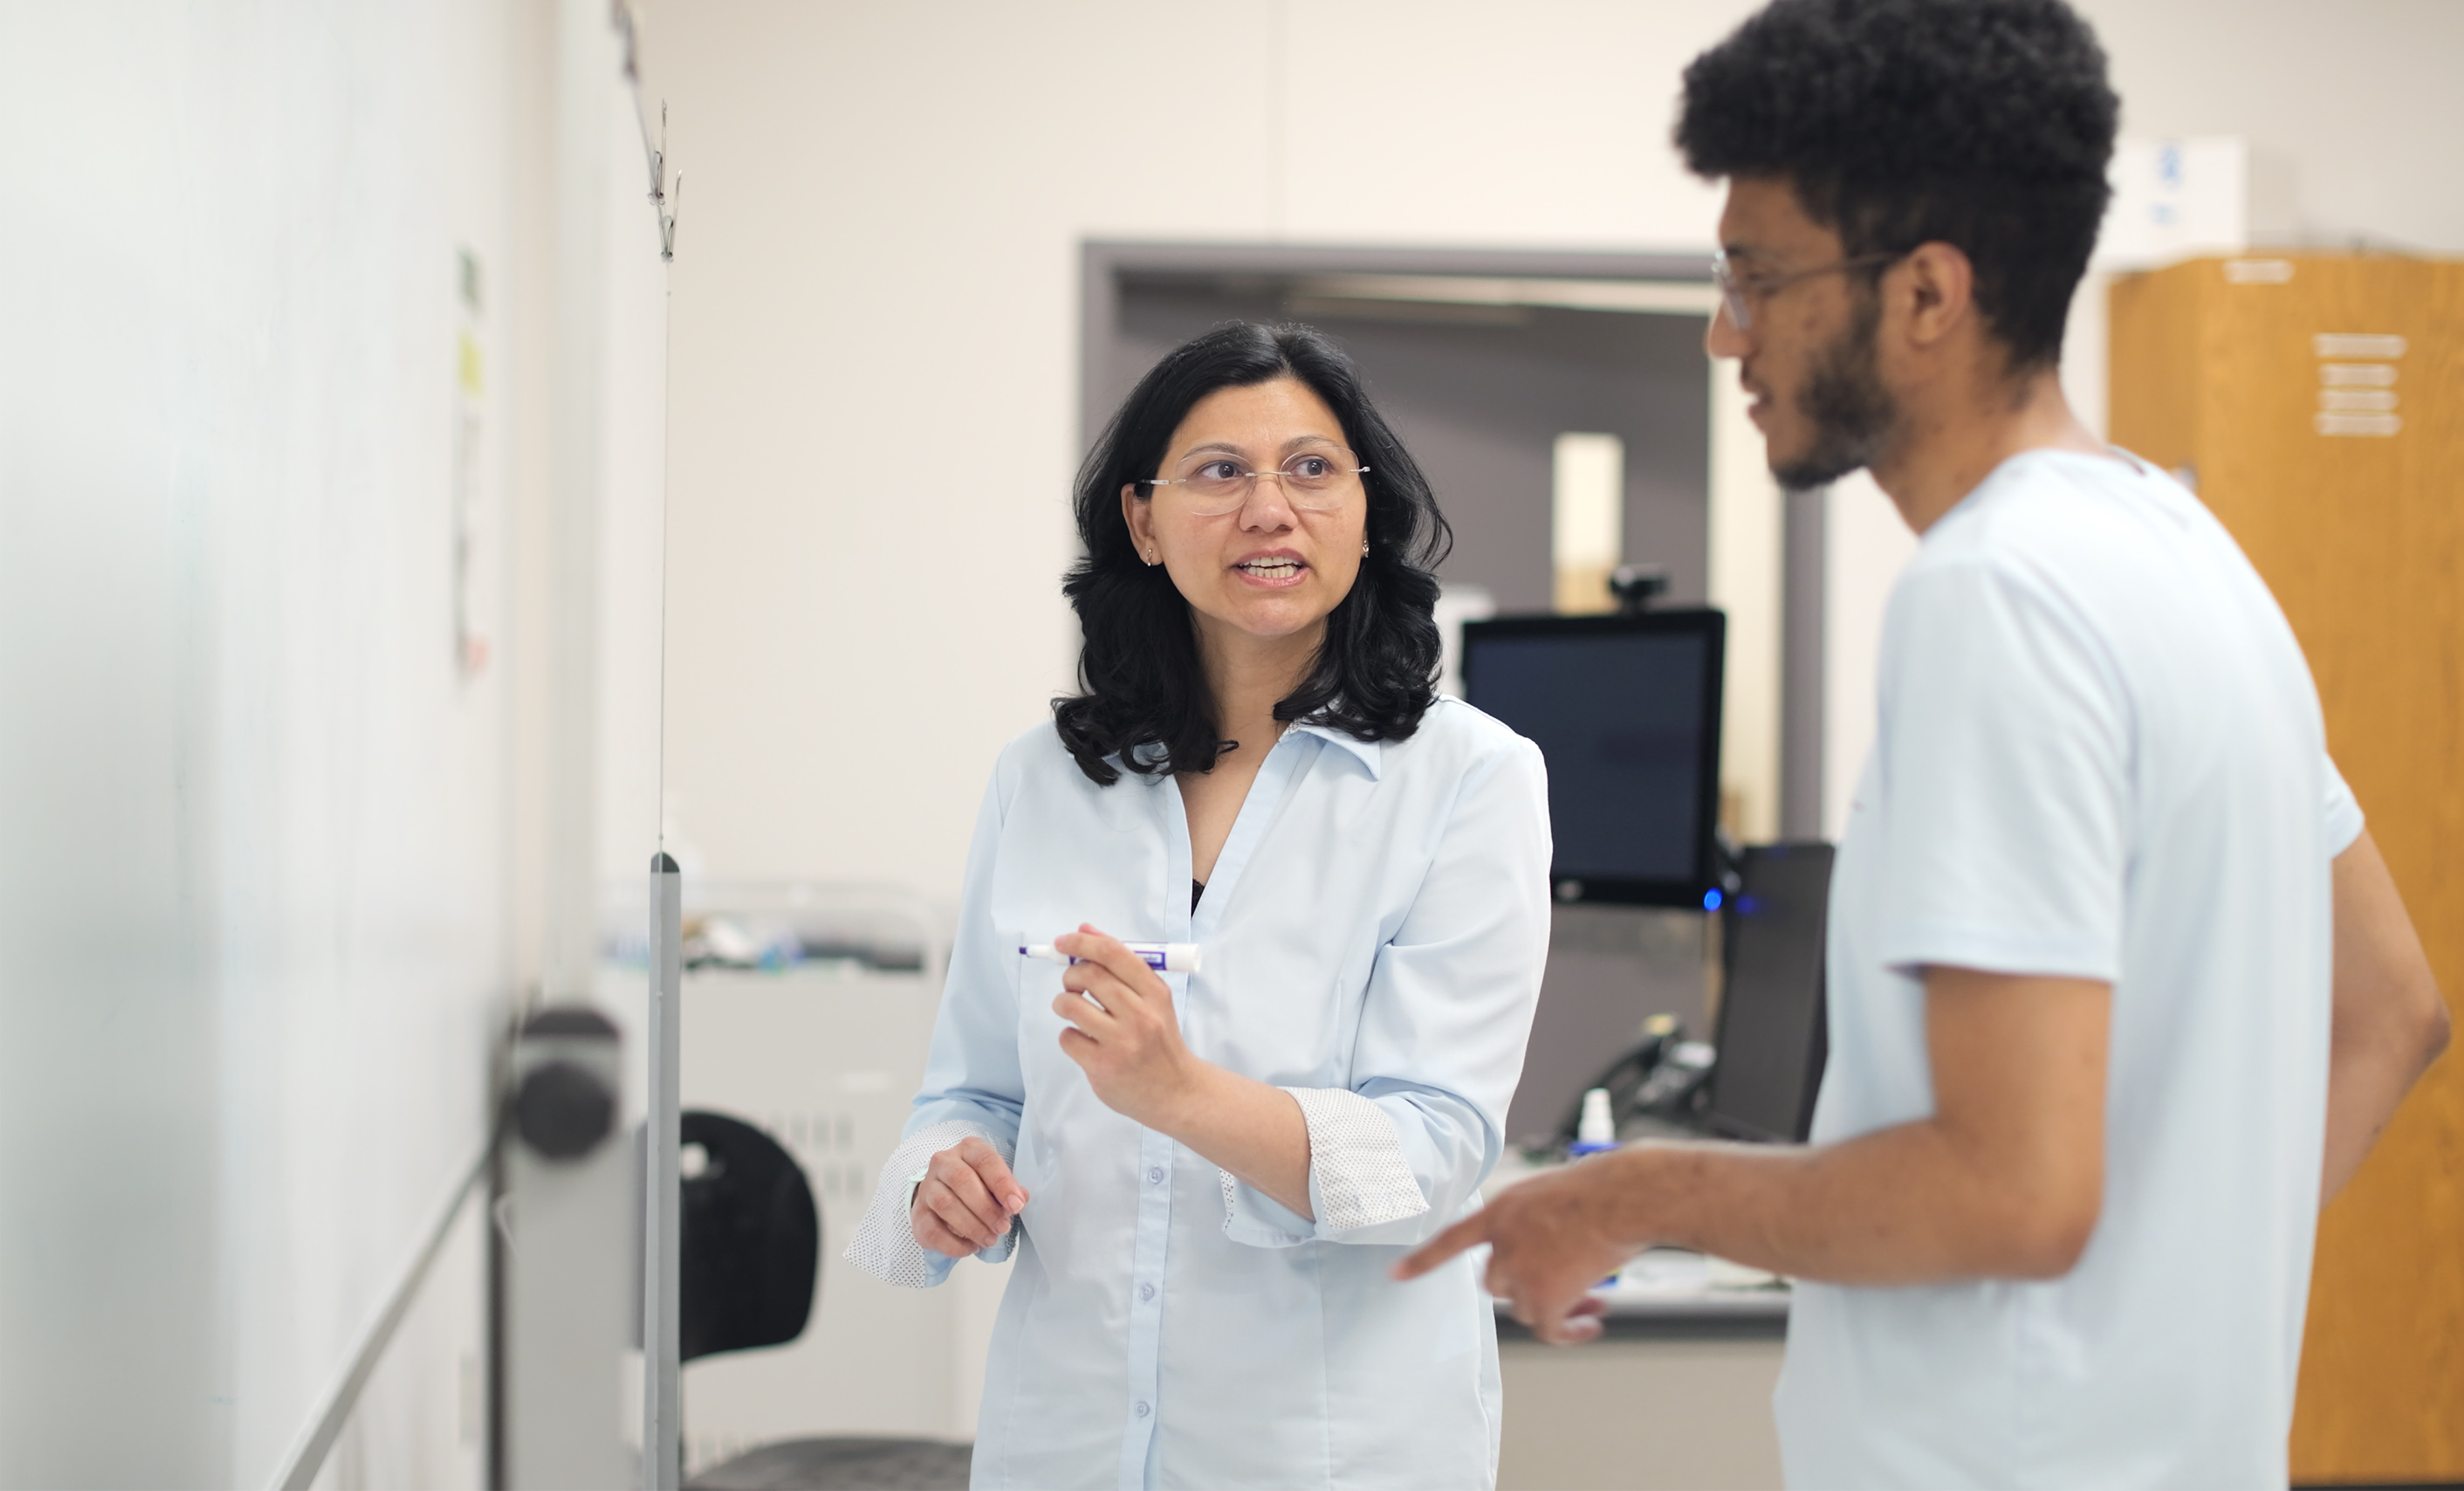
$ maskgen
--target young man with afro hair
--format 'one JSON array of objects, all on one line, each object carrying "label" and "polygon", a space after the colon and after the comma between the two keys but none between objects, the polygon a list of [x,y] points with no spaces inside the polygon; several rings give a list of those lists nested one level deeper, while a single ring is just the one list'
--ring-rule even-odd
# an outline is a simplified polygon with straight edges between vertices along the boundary
[{"label": "young man with afro hair", "polygon": [[2056,377],[2069,301],[2097,238],[2119,105],[2093,33],[2060,0],[1777,0],[1688,67],[1676,143],[1696,173],[1727,182],[1710,352],[1737,362],[1775,474],[1801,489],[1865,468],[1924,542],[1890,596],[1881,658],[1878,736],[1857,792],[1831,889],[1828,1065],[1809,1146],[1638,1144],[1515,1187],[1404,1263],[1405,1278],[1473,1243],[1492,1244],[1488,1284],[1542,1339],[1577,1342],[1599,1330],[1593,1282],[1649,1243],[1692,1247],[1797,1278],[1777,1413],[1788,1480],[1800,1486],[2281,1486],[2317,1211],[2344,1182],[2447,1035],[2445,1011],[2405,909],[2332,762],[2307,664],[2265,586],[2213,517],[2168,477],[2097,439],[2071,412]]}]

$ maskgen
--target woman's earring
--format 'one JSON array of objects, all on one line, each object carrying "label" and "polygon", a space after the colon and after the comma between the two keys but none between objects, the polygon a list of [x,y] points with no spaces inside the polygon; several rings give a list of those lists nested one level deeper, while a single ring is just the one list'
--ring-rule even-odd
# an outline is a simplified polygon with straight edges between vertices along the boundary
[{"label": "woman's earring", "polygon": [[1371,546],[1368,540],[1364,538],[1361,548],[1361,554],[1364,558],[1369,555],[1371,551]]}]

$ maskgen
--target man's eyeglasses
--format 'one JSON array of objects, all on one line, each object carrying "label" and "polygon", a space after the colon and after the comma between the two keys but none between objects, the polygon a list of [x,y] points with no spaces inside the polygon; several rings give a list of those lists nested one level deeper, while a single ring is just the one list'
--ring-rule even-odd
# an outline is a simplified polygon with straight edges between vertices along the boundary
[{"label": "man's eyeglasses", "polygon": [[1751,330],[1751,302],[1771,296],[1797,282],[1822,275],[1862,269],[1892,263],[1906,256],[1906,251],[1859,256],[1799,271],[1772,276],[1740,275],[1733,270],[1726,251],[1715,252],[1711,258],[1712,277],[1734,326],[1741,331]]},{"label": "man's eyeglasses", "polygon": [[1338,450],[1334,453],[1306,453],[1289,457],[1279,470],[1252,470],[1234,457],[1209,456],[1179,478],[1150,479],[1153,488],[1178,487],[1185,509],[1198,517],[1219,516],[1238,510],[1249,501],[1261,477],[1278,480],[1288,502],[1296,509],[1317,513],[1340,508],[1357,485],[1356,478],[1371,468],[1347,463],[1357,459],[1351,452]]}]

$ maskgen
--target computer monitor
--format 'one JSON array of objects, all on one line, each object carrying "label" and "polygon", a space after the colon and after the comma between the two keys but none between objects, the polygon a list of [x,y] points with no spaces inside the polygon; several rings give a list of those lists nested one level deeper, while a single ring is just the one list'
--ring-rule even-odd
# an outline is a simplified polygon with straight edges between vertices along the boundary
[{"label": "computer monitor", "polygon": [[1723,909],[1724,960],[1727,975],[1713,1040],[1717,1053],[1701,1119],[1705,1127],[1732,1138],[1802,1143],[1808,1134],[1827,1054],[1824,980],[1828,890],[1835,849],[1821,842],[1750,847],[1741,856],[1739,886]]},{"label": "computer monitor", "polygon": [[1695,609],[1614,615],[1512,617],[1463,624],[1462,666],[1466,700],[1538,745],[1546,758],[1554,854],[1551,877],[1559,901],[1717,908],[1715,850],[1725,617],[1719,611]]}]

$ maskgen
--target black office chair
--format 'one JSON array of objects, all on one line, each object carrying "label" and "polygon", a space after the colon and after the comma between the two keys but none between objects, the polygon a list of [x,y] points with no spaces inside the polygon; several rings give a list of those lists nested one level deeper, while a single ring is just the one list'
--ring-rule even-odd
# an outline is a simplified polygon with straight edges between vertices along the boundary
[{"label": "black office chair", "polygon": [[[690,1109],[680,1116],[682,1144],[701,1146],[706,1160],[696,1174],[683,1181],[680,1230],[680,1359],[687,1361],[720,1352],[787,1344],[802,1334],[809,1322],[818,1288],[822,1225],[809,1184],[797,1161],[764,1132],[730,1116]],[[968,1484],[972,1445],[948,1441],[831,1435],[767,1444],[707,1469],[691,1479],[691,1491],[961,1491]]]},{"label": "black office chair", "polygon": [[683,1179],[680,1228],[679,1356],[683,1362],[720,1352],[786,1344],[802,1334],[809,1321],[817,1288],[822,1225],[809,1184],[793,1156],[761,1130],[736,1119],[709,1111],[688,1110],[679,1116],[683,1146],[702,1147],[706,1159],[698,1173]]}]

